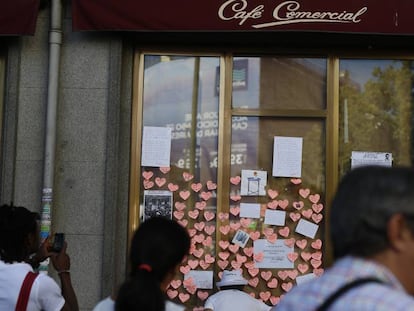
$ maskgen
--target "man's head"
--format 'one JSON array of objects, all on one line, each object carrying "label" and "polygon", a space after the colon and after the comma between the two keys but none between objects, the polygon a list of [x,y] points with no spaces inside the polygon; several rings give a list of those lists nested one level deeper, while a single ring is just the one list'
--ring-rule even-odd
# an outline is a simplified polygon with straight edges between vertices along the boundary
[{"label": "man's head", "polygon": [[332,204],[330,216],[331,235],[334,252],[334,257],[338,258],[349,254],[364,257],[370,257],[374,256],[390,247],[390,235],[389,228],[390,220],[397,215],[405,226],[409,227],[414,233],[414,170],[410,168],[391,168],[375,166],[367,166],[354,169],[345,176],[340,183],[335,197]]},{"label": "man's head", "polygon": [[26,209],[26,208],[18,206],[2,205],[0,208],[0,259],[3,261],[8,263],[24,261],[30,253],[34,252],[38,246],[38,223],[39,215]]}]

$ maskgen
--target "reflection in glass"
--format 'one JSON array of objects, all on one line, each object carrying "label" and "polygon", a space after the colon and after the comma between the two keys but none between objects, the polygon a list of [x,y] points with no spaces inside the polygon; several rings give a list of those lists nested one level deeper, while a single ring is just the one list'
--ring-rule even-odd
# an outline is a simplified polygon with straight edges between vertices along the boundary
[{"label": "reflection in glass", "polygon": [[233,63],[233,108],[248,108],[253,109],[257,108],[268,109],[326,109],[326,80],[327,64],[326,59],[310,58],[256,57],[235,57]]},{"label": "reflection in glass", "polygon": [[340,130],[339,145],[340,151],[339,160],[341,176],[350,169],[350,159],[352,151],[385,152],[393,154],[393,165],[410,165],[413,161],[413,102],[412,94],[413,86],[413,72],[412,61],[406,60],[340,60]]}]

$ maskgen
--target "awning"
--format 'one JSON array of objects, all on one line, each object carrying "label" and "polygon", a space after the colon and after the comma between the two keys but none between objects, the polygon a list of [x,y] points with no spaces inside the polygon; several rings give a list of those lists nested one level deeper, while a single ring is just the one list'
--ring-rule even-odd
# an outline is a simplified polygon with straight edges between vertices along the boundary
[{"label": "awning", "polygon": [[35,31],[36,22],[38,14],[39,6],[39,0],[2,0],[0,3],[0,35],[33,35]]},{"label": "awning", "polygon": [[414,10],[414,0],[335,0],[296,0],[292,1],[268,0],[157,0],[144,1],[130,0],[72,0],[73,31],[110,31],[114,30],[129,31],[154,31],[158,32],[179,31],[307,31],[390,34],[414,34],[413,14]]}]

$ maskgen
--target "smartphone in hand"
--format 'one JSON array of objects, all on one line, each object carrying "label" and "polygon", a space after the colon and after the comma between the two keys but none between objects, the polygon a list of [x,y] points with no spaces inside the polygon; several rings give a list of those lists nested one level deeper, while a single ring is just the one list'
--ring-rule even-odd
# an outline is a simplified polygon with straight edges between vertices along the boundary
[{"label": "smartphone in hand", "polygon": [[54,235],[54,239],[52,244],[52,248],[51,251],[56,252],[60,252],[63,247],[65,239],[64,233],[55,233]]}]

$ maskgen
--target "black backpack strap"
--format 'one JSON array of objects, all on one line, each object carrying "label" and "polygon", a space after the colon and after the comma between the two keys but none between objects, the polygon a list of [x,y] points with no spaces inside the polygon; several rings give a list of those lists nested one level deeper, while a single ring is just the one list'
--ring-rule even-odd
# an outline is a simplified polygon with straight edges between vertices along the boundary
[{"label": "black backpack strap", "polygon": [[316,310],[317,311],[326,311],[336,299],[352,288],[362,285],[366,283],[374,282],[377,283],[383,283],[383,281],[377,278],[371,277],[367,277],[369,278],[363,278],[357,279],[341,287],[336,291],[329,296]]}]

